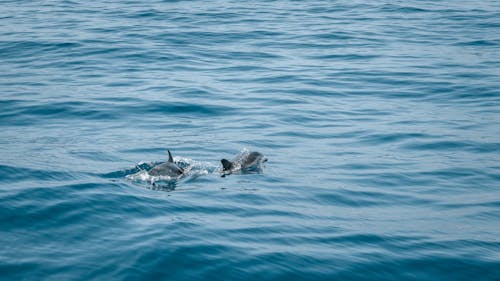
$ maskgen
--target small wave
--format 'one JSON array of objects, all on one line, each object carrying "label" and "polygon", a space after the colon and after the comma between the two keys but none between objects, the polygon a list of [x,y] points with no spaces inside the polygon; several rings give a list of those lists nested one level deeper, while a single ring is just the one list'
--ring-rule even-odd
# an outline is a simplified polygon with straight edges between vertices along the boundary
[{"label": "small wave", "polygon": [[0,165],[0,178],[3,183],[8,182],[14,182],[30,180],[43,181],[52,181],[71,180],[75,179],[75,175],[67,172],[61,171],[54,171],[35,169],[24,167],[4,165]]},{"label": "small wave", "polygon": [[499,42],[496,40],[474,40],[470,41],[464,41],[454,44],[457,46],[473,46],[477,47],[488,46],[498,46]]},{"label": "small wave", "polygon": [[406,149],[419,150],[434,150],[438,151],[461,150],[466,150],[477,153],[489,153],[498,151],[500,148],[500,143],[491,143],[467,141],[443,140],[445,141],[425,142],[416,142],[411,144],[407,144],[402,147]]}]

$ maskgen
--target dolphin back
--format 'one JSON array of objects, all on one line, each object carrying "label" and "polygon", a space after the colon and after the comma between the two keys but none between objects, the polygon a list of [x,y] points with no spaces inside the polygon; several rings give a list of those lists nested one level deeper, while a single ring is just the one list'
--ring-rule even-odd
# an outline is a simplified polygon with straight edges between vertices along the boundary
[{"label": "dolphin back", "polygon": [[154,167],[148,171],[149,175],[154,176],[162,176],[177,177],[182,174],[184,173],[184,169],[180,167],[176,164],[174,163],[172,155],[170,151],[168,149],[168,156],[169,154],[168,162],[163,163],[158,165]]},{"label": "dolphin back", "polygon": [[221,161],[223,169],[223,176],[234,172],[243,173],[253,173],[257,172],[258,173],[262,172],[263,164],[268,159],[264,157],[264,155],[259,152],[253,151],[255,152],[245,152],[241,153],[235,157],[232,161],[226,159],[222,159]]},{"label": "dolphin back", "polygon": [[184,172],[182,168],[177,166],[176,164],[169,162],[165,162],[165,163],[158,165],[154,167],[150,170],[147,172],[152,176],[163,176],[176,177],[180,175]]}]

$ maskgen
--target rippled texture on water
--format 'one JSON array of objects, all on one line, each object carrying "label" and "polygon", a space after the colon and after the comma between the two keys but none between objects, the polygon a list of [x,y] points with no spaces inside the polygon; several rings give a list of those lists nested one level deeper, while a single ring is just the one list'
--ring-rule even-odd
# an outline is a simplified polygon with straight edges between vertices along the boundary
[{"label": "rippled texture on water", "polygon": [[[1,1],[0,27],[0,280],[253,280],[496,280],[500,279],[500,8],[498,1],[397,1],[392,4],[364,1],[219,1]],[[148,182],[129,178],[142,166],[166,160],[166,149],[198,170],[167,189],[152,188]],[[263,173],[219,177],[220,158],[230,159],[244,148],[261,151],[269,160]]]}]

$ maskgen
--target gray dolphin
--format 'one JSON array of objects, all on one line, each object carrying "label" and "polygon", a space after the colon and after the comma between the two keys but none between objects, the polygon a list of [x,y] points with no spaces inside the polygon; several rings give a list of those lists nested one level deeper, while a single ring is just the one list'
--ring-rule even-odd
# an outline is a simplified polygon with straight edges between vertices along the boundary
[{"label": "gray dolphin", "polygon": [[223,176],[230,174],[234,172],[241,172],[243,173],[248,172],[262,172],[262,164],[268,160],[259,152],[253,152],[245,153],[241,153],[235,157],[232,161],[226,159],[222,159],[221,161],[223,169]]},{"label": "gray dolphin", "polygon": [[183,174],[184,173],[184,169],[180,167],[176,164],[174,163],[173,158],[169,150],[168,149],[169,158],[167,162],[158,165],[154,167],[148,171],[148,174],[152,176],[162,176],[177,177]]}]

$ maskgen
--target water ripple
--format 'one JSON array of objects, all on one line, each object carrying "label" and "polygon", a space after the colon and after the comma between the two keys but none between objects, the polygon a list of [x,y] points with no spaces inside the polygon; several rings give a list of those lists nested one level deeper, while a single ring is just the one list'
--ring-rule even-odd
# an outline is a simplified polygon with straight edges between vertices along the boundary
[{"label": "water ripple", "polygon": [[[500,263],[498,186],[500,182],[499,149],[500,77],[499,4],[495,1],[411,1],[392,3],[361,1],[196,1],[131,1],[93,2],[63,1],[2,1],[0,29],[0,273],[3,279],[80,280],[220,280],[262,279],[273,280],[498,280]],[[260,151],[269,159],[262,173],[220,176],[221,158],[231,158],[243,149]],[[167,148],[189,172],[171,185],[153,186],[146,169],[167,160]]]}]

